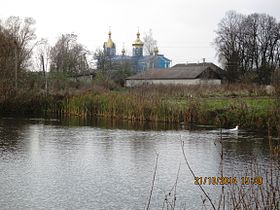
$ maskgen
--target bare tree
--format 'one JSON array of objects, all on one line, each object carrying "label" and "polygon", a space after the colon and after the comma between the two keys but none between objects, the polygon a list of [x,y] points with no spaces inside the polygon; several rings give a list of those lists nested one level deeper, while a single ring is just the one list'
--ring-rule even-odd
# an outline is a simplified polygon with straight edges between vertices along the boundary
[{"label": "bare tree", "polygon": [[13,47],[14,49],[14,42],[12,38],[9,35],[6,29],[4,29],[4,27],[0,25],[0,71],[1,89],[5,88],[3,87],[8,87],[12,85],[11,82],[12,82],[13,74],[13,65],[15,64],[14,60],[15,60],[14,52]]},{"label": "bare tree", "polygon": [[35,25],[35,20],[32,18],[24,18],[23,20],[18,17],[14,16],[10,17],[5,21],[4,26],[8,32],[9,36],[13,37],[18,53],[18,66],[20,69],[24,69],[28,67],[30,64],[30,59],[32,55],[32,51],[34,47],[35,47],[37,43],[36,41],[36,37],[34,25]]},{"label": "bare tree", "polygon": [[153,34],[151,29],[147,32],[149,33],[146,33],[143,39],[144,41],[144,51],[146,55],[151,55],[153,54],[155,49],[157,45],[157,41],[153,38]]},{"label": "bare tree", "polygon": [[218,52],[219,60],[225,67],[228,73],[228,77],[233,81],[235,81],[238,79],[240,72],[239,66],[240,54],[240,48],[241,44],[239,41],[239,36],[241,29],[241,24],[244,18],[244,16],[237,13],[233,11],[229,11],[226,15],[221,21],[218,26],[218,30],[216,32],[217,36],[214,41],[215,44]]},{"label": "bare tree", "polygon": [[231,11],[226,14],[226,15],[221,21],[218,26],[218,30],[216,32],[217,36],[214,41],[216,46],[220,62],[224,64],[225,68],[228,72],[230,78],[235,81],[248,73],[252,73],[256,74],[257,82],[264,84],[270,84],[272,71],[279,65],[280,25],[275,18],[265,14],[254,13],[247,16]]},{"label": "bare tree", "polygon": [[31,18],[27,18],[21,19],[18,17],[12,16],[4,21],[0,22],[0,33],[1,39],[0,43],[1,47],[1,71],[5,73],[5,80],[11,79],[12,75],[14,75],[15,87],[17,87],[18,81],[17,77],[19,73],[27,69],[30,65],[30,59],[32,55],[32,51],[36,44],[36,37],[34,25],[35,25],[35,20]]},{"label": "bare tree", "polygon": [[109,56],[108,56],[104,50],[97,49],[94,55],[94,58],[97,62],[97,77],[98,77],[105,82],[106,86],[109,87],[109,82],[113,82],[118,85],[123,86],[124,86],[125,80],[127,77],[132,75],[133,74],[132,63],[128,60],[125,58],[116,61]]},{"label": "bare tree", "polygon": [[54,72],[56,72],[65,73],[70,75],[74,75],[74,76],[78,74],[89,70],[89,67],[87,59],[87,55],[90,51],[86,50],[84,46],[77,42],[77,35],[73,34],[62,34],[56,43],[54,47],[51,48],[50,55],[51,63],[50,70]]}]

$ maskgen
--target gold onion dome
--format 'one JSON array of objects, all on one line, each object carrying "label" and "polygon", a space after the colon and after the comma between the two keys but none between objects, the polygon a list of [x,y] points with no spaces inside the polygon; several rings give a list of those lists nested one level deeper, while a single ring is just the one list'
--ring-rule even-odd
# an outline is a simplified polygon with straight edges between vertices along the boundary
[{"label": "gold onion dome", "polygon": [[140,40],[140,33],[138,32],[137,34],[137,38],[133,43],[132,45],[136,47],[141,47],[145,44]]},{"label": "gold onion dome", "polygon": [[110,30],[108,34],[109,36],[109,37],[107,41],[107,42],[104,43],[105,47],[107,48],[111,48],[115,47],[115,45],[111,38],[111,34],[112,34]]},{"label": "gold onion dome", "polygon": [[157,54],[158,54],[159,50],[158,51],[158,47],[155,47],[154,49],[154,53]]}]

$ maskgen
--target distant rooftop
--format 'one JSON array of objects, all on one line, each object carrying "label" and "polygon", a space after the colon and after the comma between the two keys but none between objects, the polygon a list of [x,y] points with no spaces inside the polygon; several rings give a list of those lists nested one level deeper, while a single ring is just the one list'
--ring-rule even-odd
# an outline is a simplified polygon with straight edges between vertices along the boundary
[{"label": "distant rooftop", "polygon": [[212,63],[201,63],[197,64],[191,63],[193,64],[178,64],[168,69],[152,69],[127,78],[129,80],[142,80],[163,79],[192,79],[199,78],[202,74],[203,73],[207,71],[212,72],[218,76],[218,77],[222,77],[221,72],[223,72],[223,70],[214,64]]},{"label": "distant rooftop", "polygon": [[212,69],[217,69],[222,70],[222,69],[213,63],[209,62],[204,62],[200,63],[183,63],[174,65],[172,68],[184,67],[185,68],[193,67],[198,66],[206,66],[214,68]]}]

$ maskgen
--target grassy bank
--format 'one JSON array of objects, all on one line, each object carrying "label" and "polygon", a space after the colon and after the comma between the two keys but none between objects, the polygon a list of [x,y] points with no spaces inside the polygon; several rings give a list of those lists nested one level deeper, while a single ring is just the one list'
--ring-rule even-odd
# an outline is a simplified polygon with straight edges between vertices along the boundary
[{"label": "grassy bank", "polygon": [[239,124],[242,128],[263,129],[269,126],[275,130],[279,129],[280,116],[277,101],[273,96],[267,94],[261,89],[256,88],[251,90],[244,88],[230,88],[227,86],[216,88],[193,87],[189,88],[177,86],[173,87],[157,87],[154,88],[146,87],[131,89],[124,89],[116,91],[111,91],[97,88],[83,92],[73,91],[69,92],[44,94],[39,92],[16,92],[0,100],[0,115],[33,115],[54,114],[58,116],[76,116],[85,118],[104,117],[131,121],[148,122],[183,123],[187,125],[191,123],[196,124],[208,124],[225,127],[230,127]]},{"label": "grassy bank", "polygon": [[183,123],[186,125],[190,123],[199,124],[209,124],[226,127],[233,126],[238,124],[242,127],[247,128],[267,128],[267,122],[274,119],[276,110],[275,100],[267,97],[257,98],[216,98],[212,99],[204,98],[193,98],[178,99],[155,97],[152,98],[143,96],[136,95],[132,93],[112,92],[102,94],[93,94],[91,93],[78,96],[67,97],[61,104],[62,115],[74,115],[84,117],[100,116],[141,122],[146,121],[160,122],[177,123]]}]

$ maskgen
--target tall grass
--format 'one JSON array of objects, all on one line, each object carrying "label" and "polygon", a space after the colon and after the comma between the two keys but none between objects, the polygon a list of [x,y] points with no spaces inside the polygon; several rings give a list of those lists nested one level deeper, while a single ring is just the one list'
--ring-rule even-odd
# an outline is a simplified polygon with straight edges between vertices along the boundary
[{"label": "tall grass", "polygon": [[30,91],[29,92],[23,91],[16,91],[11,89],[11,90],[6,92],[6,94],[1,96],[0,101],[0,115],[5,116],[5,115],[14,116],[27,116],[40,115],[44,114],[44,110],[46,110],[46,107],[48,103],[48,100],[43,93]]},{"label": "tall grass", "polygon": [[99,93],[94,92],[73,96],[65,96],[60,99],[56,98],[56,102],[49,106],[48,112],[56,112],[67,116],[72,115],[82,117],[95,117],[95,116],[134,121],[145,122],[156,122],[181,123],[185,125],[192,124],[212,124],[218,126],[230,127],[238,124],[247,128],[266,128],[268,119],[276,116],[272,111],[274,100],[267,98],[256,99],[248,98],[235,98],[226,100],[214,99],[206,99],[195,97],[188,97],[180,100],[172,98],[157,96],[152,97],[137,93],[131,92],[108,92]]},{"label": "tall grass", "polygon": [[[37,114],[41,115],[45,113],[54,114],[59,117],[66,116],[74,116],[86,118],[104,117],[119,120],[124,120],[142,122],[152,122],[179,123],[185,126],[196,124],[208,124],[225,127],[229,127],[237,125],[244,128],[263,129],[268,128],[268,121],[270,127],[275,131],[280,132],[280,112],[277,104],[277,100],[272,96],[268,97],[262,87],[255,87],[255,91],[252,85],[247,87],[229,85],[208,87],[200,86],[145,86],[132,89],[123,89],[120,91],[112,91],[96,86],[92,89],[76,89],[58,92],[51,92],[46,96],[44,92],[34,91],[11,91],[0,98],[0,111],[1,115],[8,114],[20,114],[24,115]],[[250,92],[254,92],[255,96],[249,96]]]},{"label": "tall grass", "polygon": [[152,97],[157,96],[165,97],[182,98],[193,96],[199,97],[203,97],[207,98],[212,97],[218,98],[216,97],[258,97],[271,96],[271,92],[267,90],[265,86],[255,85],[251,84],[225,84],[221,85],[188,85],[190,86],[182,85],[149,85],[136,87],[129,89],[129,92],[133,92],[133,93]]}]

